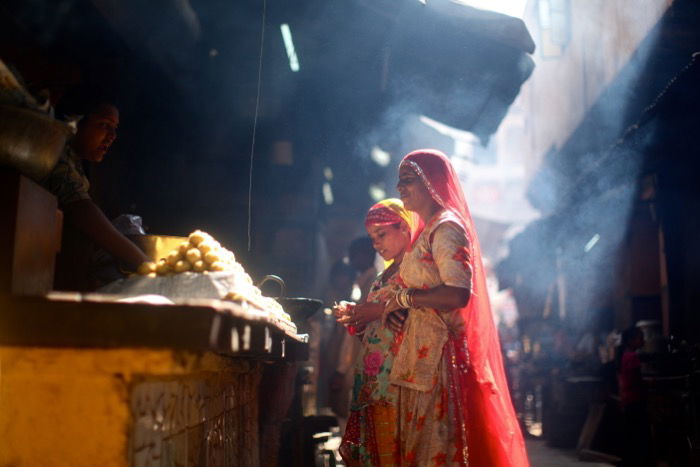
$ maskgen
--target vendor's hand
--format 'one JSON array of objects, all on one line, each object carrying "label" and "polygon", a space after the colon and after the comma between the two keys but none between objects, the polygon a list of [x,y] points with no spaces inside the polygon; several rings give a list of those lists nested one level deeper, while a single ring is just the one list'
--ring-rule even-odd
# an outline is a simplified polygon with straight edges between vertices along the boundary
[{"label": "vendor's hand", "polygon": [[362,303],[354,306],[353,312],[338,318],[338,322],[345,325],[354,326],[361,328],[363,328],[370,323],[381,318],[384,312],[384,306],[377,303]]}]

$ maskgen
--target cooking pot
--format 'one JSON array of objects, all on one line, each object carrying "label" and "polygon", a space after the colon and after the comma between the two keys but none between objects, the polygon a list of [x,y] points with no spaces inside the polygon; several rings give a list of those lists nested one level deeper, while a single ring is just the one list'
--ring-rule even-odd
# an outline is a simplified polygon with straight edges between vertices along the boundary
[{"label": "cooking pot", "polygon": [[319,310],[323,305],[322,301],[315,299],[299,297],[285,297],[286,287],[284,281],[281,277],[274,275],[266,275],[257,285],[261,288],[266,282],[271,281],[277,283],[280,287],[280,292],[279,297],[275,297],[282,307],[292,318],[293,322],[303,322]]}]

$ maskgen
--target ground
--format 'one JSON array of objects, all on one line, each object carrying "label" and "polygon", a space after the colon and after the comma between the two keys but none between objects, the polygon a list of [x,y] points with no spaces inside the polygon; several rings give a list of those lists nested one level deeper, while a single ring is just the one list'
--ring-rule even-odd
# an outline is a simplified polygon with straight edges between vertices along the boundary
[{"label": "ground", "polygon": [[[526,444],[531,467],[611,467],[613,464],[595,462],[586,462],[578,460],[574,451],[570,451],[548,447],[543,440],[527,439]],[[335,436],[326,444],[326,448],[335,451],[340,442],[340,437]],[[336,465],[343,465],[341,462]],[[338,462],[341,457],[338,456]]]},{"label": "ground", "polygon": [[585,462],[577,459],[575,452],[552,448],[545,445],[544,440],[538,440],[530,439],[526,441],[531,467],[610,467],[612,464],[594,462]]}]

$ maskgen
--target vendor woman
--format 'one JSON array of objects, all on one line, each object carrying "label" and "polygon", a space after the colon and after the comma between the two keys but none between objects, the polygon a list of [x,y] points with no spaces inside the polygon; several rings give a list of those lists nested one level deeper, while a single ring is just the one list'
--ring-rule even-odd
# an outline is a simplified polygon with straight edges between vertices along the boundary
[{"label": "vendor woman", "polygon": [[119,111],[114,105],[106,101],[93,100],[74,106],[81,114],[74,117],[77,121],[76,133],[67,145],[57,164],[50,174],[43,182],[44,186],[57,197],[59,206],[63,210],[67,224],[85,235],[96,244],[114,256],[125,268],[134,269],[148,258],[139,248],[116,229],[100,209],[92,200],[89,193],[89,182],[82,167],[85,160],[94,163],[100,163],[116,138],[116,132],[119,122]]}]

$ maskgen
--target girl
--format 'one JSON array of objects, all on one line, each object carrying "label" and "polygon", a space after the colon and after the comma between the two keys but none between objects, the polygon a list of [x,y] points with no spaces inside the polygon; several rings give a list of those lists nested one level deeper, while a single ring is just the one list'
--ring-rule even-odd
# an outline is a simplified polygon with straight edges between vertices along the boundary
[{"label": "girl", "polygon": [[365,226],[375,249],[389,265],[374,281],[365,303],[343,305],[335,309],[340,321],[362,337],[362,348],[356,365],[349,417],[340,452],[348,466],[364,465],[373,466],[399,465],[396,399],[397,387],[390,384],[388,379],[401,336],[400,332],[392,332],[382,322],[385,305],[401,287],[398,271],[406,249],[410,246],[416,218],[410,214],[398,199],[388,199],[374,205],[366,215]]}]

